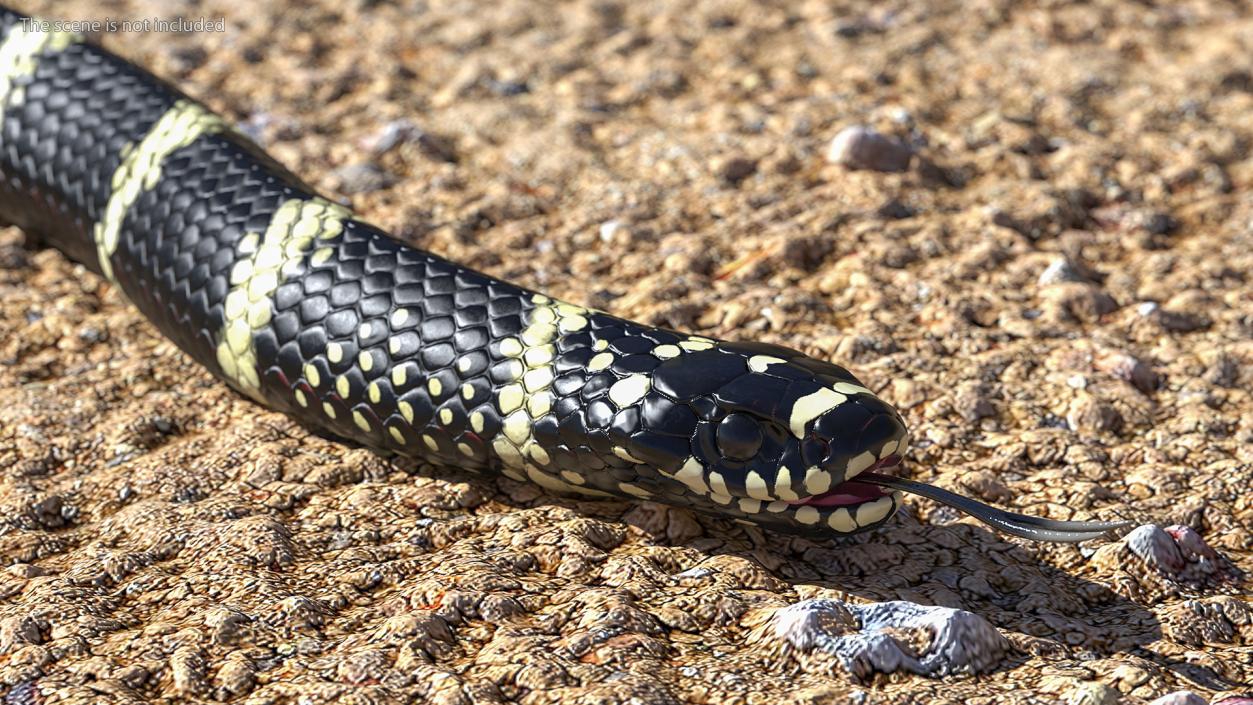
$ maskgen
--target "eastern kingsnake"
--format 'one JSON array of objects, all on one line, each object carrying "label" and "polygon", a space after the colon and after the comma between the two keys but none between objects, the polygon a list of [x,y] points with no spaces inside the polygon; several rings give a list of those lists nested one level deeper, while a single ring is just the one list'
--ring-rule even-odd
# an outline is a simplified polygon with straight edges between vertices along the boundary
[{"label": "eastern kingsnake", "polygon": [[757,343],[732,343],[641,325],[514,286],[405,245],[324,199],[221,119],[171,86],[109,52],[0,7],[0,215],[107,278],[181,349],[238,391],[315,429],[388,453],[535,482],[555,492],[654,500],[809,536],[853,533],[881,526],[900,505],[899,489],[938,499],[1015,535],[1047,540],[1081,540],[1097,536],[1119,523],[1061,522],[1009,514],[936,488],[882,474],[898,466],[909,441],[902,417],[845,369],[787,348]]}]

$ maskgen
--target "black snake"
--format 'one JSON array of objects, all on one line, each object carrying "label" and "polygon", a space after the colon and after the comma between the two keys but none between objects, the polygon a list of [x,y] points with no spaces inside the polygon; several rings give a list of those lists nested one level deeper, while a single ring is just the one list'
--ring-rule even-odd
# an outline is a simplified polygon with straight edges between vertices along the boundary
[{"label": "black snake", "polygon": [[401,243],[314,192],[220,118],[160,79],[75,35],[0,7],[0,215],[107,278],[166,336],[234,389],[315,429],[387,453],[534,482],[554,492],[654,500],[811,537],[864,531],[883,525],[900,505],[900,489],[940,500],[1012,534],[1047,540],[1084,540],[1122,524],[1042,520],[1003,512],[937,488],[892,477],[907,449],[908,435],[900,415],[845,369],[787,348],[759,343],[732,343],[638,324],[506,283]]}]

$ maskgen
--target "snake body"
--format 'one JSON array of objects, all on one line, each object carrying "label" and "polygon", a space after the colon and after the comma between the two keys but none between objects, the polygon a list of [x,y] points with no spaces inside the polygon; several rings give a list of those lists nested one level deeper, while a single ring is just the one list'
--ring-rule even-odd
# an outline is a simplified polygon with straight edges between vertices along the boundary
[{"label": "snake body", "polygon": [[907,431],[899,414],[842,367],[775,345],[727,342],[635,323],[498,280],[398,241],[312,190],[218,116],[150,73],[81,38],[0,7],[0,215],[108,279],[169,339],[212,373],[253,400],[317,430],[384,452],[534,482],[554,492],[656,500],[792,533],[853,533],[881,526],[898,508],[900,493],[851,479],[863,472],[894,468],[907,449]]}]

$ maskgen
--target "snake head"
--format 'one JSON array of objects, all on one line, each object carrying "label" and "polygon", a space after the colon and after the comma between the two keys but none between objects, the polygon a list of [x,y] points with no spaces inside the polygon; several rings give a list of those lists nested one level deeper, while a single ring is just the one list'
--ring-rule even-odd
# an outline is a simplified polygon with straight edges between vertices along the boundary
[{"label": "snake head", "polygon": [[653,370],[652,387],[642,405],[640,430],[621,440],[625,454],[656,470],[669,500],[790,533],[853,533],[877,527],[887,520],[898,506],[899,494],[853,480],[858,474],[871,470],[881,472],[899,463],[908,443],[906,426],[894,408],[877,397],[845,369],[786,348],[762,343],[720,343],[670,359]]}]

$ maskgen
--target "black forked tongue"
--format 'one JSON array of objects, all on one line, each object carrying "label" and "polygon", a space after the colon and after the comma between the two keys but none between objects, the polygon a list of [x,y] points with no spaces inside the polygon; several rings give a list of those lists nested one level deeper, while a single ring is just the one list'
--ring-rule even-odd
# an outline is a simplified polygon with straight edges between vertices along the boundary
[{"label": "black forked tongue", "polygon": [[929,498],[965,513],[1004,533],[1023,538],[1040,541],[1073,543],[1101,537],[1111,530],[1130,526],[1135,522],[1125,521],[1110,522],[1090,521],[1061,521],[1023,515],[1002,510],[938,487],[918,482],[875,473],[863,472],[855,477],[855,481],[873,484]]}]

